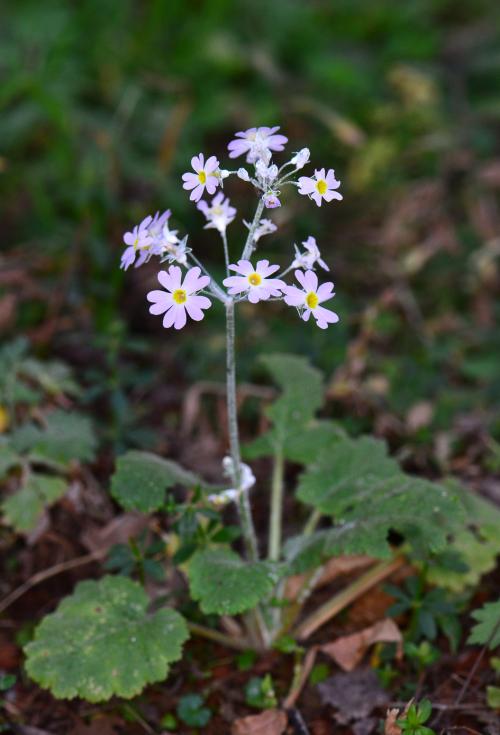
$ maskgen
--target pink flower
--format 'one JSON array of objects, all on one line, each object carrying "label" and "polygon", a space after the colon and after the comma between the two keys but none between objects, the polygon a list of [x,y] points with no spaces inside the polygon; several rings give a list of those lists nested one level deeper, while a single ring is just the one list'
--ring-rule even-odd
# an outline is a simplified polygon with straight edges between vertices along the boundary
[{"label": "pink flower", "polygon": [[[135,261],[138,254],[140,258],[139,265],[147,258],[146,254],[153,244],[153,238],[151,237],[148,229],[152,221],[152,217],[148,216],[139,225],[134,227],[132,231],[126,232],[123,237],[124,242],[128,246],[123,253],[121,259],[120,268],[127,270]],[[145,251],[140,254],[139,251]]]},{"label": "pink flower", "polygon": [[276,134],[279,129],[279,125],[274,127],[267,127],[251,128],[245,131],[236,133],[235,138],[228,144],[229,158],[234,158],[247,153],[247,163],[255,163],[259,160],[269,161],[271,156],[271,151],[282,151],[288,140],[285,136]]},{"label": "pink flower", "polygon": [[341,182],[335,179],[334,170],[329,169],[327,174],[325,174],[325,169],[315,170],[314,177],[300,177],[298,181],[299,185],[298,193],[307,195],[315,201],[320,207],[323,199],[328,202],[334,199],[341,200],[343,199],[342,195],[335,190],[339,187]]},{"label": "pink flower", "polygon": [[237,210],[230,205],[230,200],[224,197],[223,193],[219,192],[213,199],[210,206],[203,200],[198,203],[197,207],[204,215],[207,220],[206,228],[216,228],[219,232],[224,233],[227,227],[234,219]]},{"label": "pink flower", "polygon": [[164,314],[163,321],[163,327],[168,328],[173,327],[178,330],[185,326],[187,320],[186,313],[195,321],[201,321],[204,317],[203,310],[211,307],[211,302],[206,296],[196,294],[210,283],[209,276],[201,275],[200,267],[194,267],[187,271],[182,282],[182,272],[179,266],[170,266],[167,271],[159,271],[158,276],[158,281],[166,290],[153,290],[147,294],[148,301],[152,303],[149,309],[150,313],[156,315]]},{"label": "pink flower", "polygon": [[296,270],[295,276],[302,287],[302,290],[294,286],[287,286],[284,290],[284,299],[286,304],[298,307],[301,311],[301,317],[304,321],[308,321],[311,313],[316,320],[317,326],[325,330],[329,324],[333,324],[339,322],[339,316],[334,312],[321,306],[321,303],[330,299],[335,295],[333,291],[334,285],[331,281],[321,284],[318,288],[318,279],[316,274],[311,270],[304,271]]},{"label": "pink flower", "polygon": [[282,296],[281,291],[285,288],[286,284],[280,279],[273,279],[267,277],[279,270],[279,265],[269,265],[269,260],[259,260],[255,269],[249,260],[239,260],[237,265],[231,264],[228,268],[241,275],[227,277],[222,283],[228,288],[228,293],[231,295],[247,292],[249,302],[254,303],[268,299],[272,296]]},{"label": "pink flower", "polygon": [[263,199],[265,208],[270,209],[277,208],[281,206],[281,202],[276,193],[271,190],[264,195]]},{"label": "pink flower", "polygon": [[192,190],[190,197],[191,201],[199,201],[205,190],[209,195],[213,195],[219,183],[219,178],[216,173],[219,167],[219,162],[215,156],[209,157],[205,163],[202,152],[199,156],[195,156],[190,160],[195,173],[186,172],[182,176],[183,182],[183,188],[187,190]]}]

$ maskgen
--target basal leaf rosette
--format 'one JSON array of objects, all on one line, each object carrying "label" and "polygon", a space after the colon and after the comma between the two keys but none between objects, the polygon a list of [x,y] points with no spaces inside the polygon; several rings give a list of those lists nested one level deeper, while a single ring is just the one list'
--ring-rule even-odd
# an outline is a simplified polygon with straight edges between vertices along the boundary
[{"label": "basal leaf rosette", "polygon": [[80,697],[90,702],[104,701],[115,695],[128,699],[140,693],[145,685],[164,680],[168,673],[170,664],[181,657],[182,647],[189,634],[183,617],[172,609],[162,609],[150,615],[146,612],[150,601],[141,586],[126,577],[109,576],[97,581],[85,581],[79,584],[71,596],[63,600],[55,612],[47,616],[36,629],[34,640],[25,647],[27,672],[31,678],[43,687],[50,689],[57,698],[70,699]]},{"label": "basal leaf rosette", "polygon": [[192,598],[199,601],[201,609],[205,614],[237,614],[253,608],[267,597],[272,590],[277,579],[275,565],[264,562],[246,562],[236,553],[230,549],[207,549],[196,553],[190,562],[188,574]]}]

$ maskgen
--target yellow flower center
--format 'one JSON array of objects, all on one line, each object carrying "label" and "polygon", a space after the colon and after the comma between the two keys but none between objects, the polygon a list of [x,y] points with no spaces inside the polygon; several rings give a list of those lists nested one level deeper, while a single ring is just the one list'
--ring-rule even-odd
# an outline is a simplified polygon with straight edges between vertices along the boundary
[{"label": "yellow flower center", "polygon": [[321,179],[319,180],[318,180],[316,185],[317,191],[321,194],[319,195],[324,195],[325,193],[328,189],[328,185],[326,181],[327,180]]},{"label": "yellow flower center", "polygon": [[254,272],[248,276],[248,280],[251,285],[253,286],[257,286],[261,284],[262,280],[262,278],[258,273]]},{"label": "yellow flower center", "polygon": [[178,304],[182,304],[185,303],[187,299],[187,295],[185,290],[183,289],[177,289],[173,292],[172,296],[174,301]]},{"label": "yellow flower center", "polygon": [[318,296],[315,292],[311,291],[307,295],[305,300],[307,305],[310,309],[314,309],[318,306],[319,300]]},{"label": "yellow flower center", "polygon": [[138,250],[137,249],[139,241],[139,238],[135,238],[135,239],[133,243],[134,250]]},{"label": "yellow flower center", "polygon": [[207,179],[207,175],[206,174],[203,170],[198,173],[198,178],[201,184],[205,184]]}]

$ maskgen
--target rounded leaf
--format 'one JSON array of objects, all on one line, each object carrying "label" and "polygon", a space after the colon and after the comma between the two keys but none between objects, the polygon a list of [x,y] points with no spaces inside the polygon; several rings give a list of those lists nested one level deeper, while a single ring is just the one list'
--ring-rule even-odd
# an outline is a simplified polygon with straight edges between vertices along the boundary
[{"label": "rounded leaf", "polygon": [[27,672],[39,685],[50,689],[56,697],[69,699],[79,696],[91,702],[105,701],[114,695],[130,698],[140,693],[146,684],[163,680],[167,675],[170,663],[180,658],[183,644],[189,635],[184,618],[172,609],[162,609],[149,616],[147,612],[149,600],[141,586],[128,578],[108,576],[98,581],[85,581],[79,584],[71,596],[63,600],[55,612],[47,616],[36,629],[34,640],[25,647]]}]

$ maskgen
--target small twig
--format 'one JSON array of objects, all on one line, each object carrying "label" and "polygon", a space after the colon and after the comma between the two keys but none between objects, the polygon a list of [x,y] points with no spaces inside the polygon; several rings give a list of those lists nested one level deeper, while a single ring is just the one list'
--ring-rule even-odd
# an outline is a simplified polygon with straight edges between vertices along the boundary
[{"label": "small twig", "polygon": [[486,652],[497,633],[500,628],[500,618],[499,618],[491,633],[476,659],[457,697],[455,701],[455,705],[459,705],[463,698]]},{"label": "small twig", "polygon": [[290,722],[296,735],[311,735],[305,723],[299,710],[294,707],[286,711]]},{"label": "small twig", "polygon": [[107,549],[99,549],[91,553],[62,562],[42,571],[38,572],[4,598],[0,603],[0,614],[4,612],[7,608],[33,587],[50,578],[64,572],[98,560],[106,554]]},{"label": "small twig", "polygon": [[[492,641],[500,628],[500,618],[499,618],[488,639],[480,651],[461,688],[455,700],[453,707],[458,709],[482,660]],[[442,710],[437,716],[432,723],[434,729],[441,720],[445,710]]]},{"label": "small twig", "polygon": [[149,735],[157,735],[157,731],[152,728],[149,724],[136,709],[136,708],[129,703],[125,703],[123,706],[124,710],[128,712],[133,718],[135,722],[141,726]]},{"label": "small twig", "polygon": [[372,587],[385,579],[405,564],[405,560],[402,556],[391,560],[380,563],[371,569],[339,593],[335,595],[310,615],[297,627],[295,634],[298,638],[303,640],[307,638],[324,624]]}]

